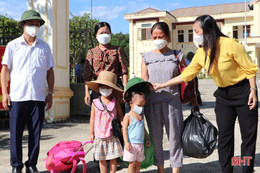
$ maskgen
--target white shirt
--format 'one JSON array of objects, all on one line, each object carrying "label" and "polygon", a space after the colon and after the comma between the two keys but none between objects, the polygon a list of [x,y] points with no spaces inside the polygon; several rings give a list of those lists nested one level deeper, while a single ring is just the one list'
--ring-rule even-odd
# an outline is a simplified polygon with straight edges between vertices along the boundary
[{"label": "white shirt", "polygon": [[27,101],[31,100],[36,101],[45,101],[46,93],[47,76],[47,72],[50,68],[54,67],[54,63],[49,45],[42,40],[36,37],[35,41],[32,46],[28,45],[24,38],[23,34],[22,36],[8,43],[5,52],[2,62],[2,64],[7,65],[10,70],[10,79],[11,77],[10,86],[10,95],[11,101],[19,102],[20,101]]}]

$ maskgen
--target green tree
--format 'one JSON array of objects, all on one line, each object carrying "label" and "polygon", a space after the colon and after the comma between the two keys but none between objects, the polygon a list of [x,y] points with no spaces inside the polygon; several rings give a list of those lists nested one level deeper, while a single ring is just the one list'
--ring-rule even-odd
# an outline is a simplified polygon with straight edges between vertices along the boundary
[{"label": "green tree", "polygon": [[75,72],[76,66],[80,63],[81,59],[85,59],[86,58],[87,50],[93,48],[97,43],[97,42],[94,38],[93,33],[95,24],[99,22],[98,20],[90,18],[90,14],[85,13],[81,16],[76,16],[71,13],[70,14],[69,24],[70,36],[70,58],[71,82],[75,83]]},{"label": "green tree", "polygon": [[7,15],[0,15],[0,45],[5,45],[10,41],[18,37],[23,34],[23,29],[20,27],[18,25],[19,22],[13,19],[6,14]]},{"label": "green tree", "polygon": [[111,42],[110,42],[112,45],[119,46],[123,49],[124,53],[127,63],[128,67],[129,65],[129,34],[123,34],[120,32],[121,33],[113,34],[111,38]]}]

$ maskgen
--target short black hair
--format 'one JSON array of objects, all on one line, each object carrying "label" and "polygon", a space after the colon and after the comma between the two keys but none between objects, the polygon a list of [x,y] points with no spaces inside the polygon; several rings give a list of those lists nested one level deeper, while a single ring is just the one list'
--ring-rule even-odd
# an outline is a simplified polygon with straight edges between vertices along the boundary
[{"label": "short black hair", "polygon": [[112,34],[110,25],[106,22],[100,22],[96,24],[94,30],[94,35],[95,37],[99,29],[105,26],[107,26],[110,32],[110,34],[111,32]]},{"label": "short black hair", "polygon": [[98,87],[110,87],[107,85],[98,83]]},{"label": "short black hair", "polygon": [[193,61],[192,60],[195,54],[192,52],[188,52],[187,57],[186,57],[189,61]]}]

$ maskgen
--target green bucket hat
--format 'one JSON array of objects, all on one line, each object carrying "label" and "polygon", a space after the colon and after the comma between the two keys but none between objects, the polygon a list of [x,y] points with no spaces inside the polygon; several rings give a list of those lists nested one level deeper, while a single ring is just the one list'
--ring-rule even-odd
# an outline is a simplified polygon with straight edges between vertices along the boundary
[{"label": "green bucket hat", "polygon": [[131,92],[133,91],[137,91],[142,92],[146,95],[150,94],[149,93],[152,89],[153,88],[151,83],[143,80],[142,78],[136,77],[128,81],[127,85],[126,86],[126,90],[124,95],[124,99],[127,101],[129,101],[130,97],[132,96]]},{"label": "green bucket hat", "polygon": [[29,20],[40,20],[40,25],[42,26],[45,22],[41,17],[39,13],[33,10],[28,10],[26,11],[22,14],[21,19],[19,23],[20,27],[21,26],[21,22]]}]

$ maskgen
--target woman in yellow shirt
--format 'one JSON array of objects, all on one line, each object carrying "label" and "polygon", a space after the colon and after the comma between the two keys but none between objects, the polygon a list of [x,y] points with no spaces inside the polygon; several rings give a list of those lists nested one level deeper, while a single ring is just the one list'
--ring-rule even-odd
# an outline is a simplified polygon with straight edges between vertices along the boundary
[{"label": "woman in yellow shirt", "polygon": [[256,79],[257,66],[251,61],[243,46],[233,39],[229,38],[222,33],[218,27],[214,18],[208,15],[202,15],[196,19],[193,27],[195,40],[200,46],[190,64],[182,73],[182,74],[162,84],[154,84],[155,90],[178,84],[192,80],[201,70],[203,67],[211,75],[215,83],[218,87],[214,94],[216,98],[216,106],[215,110],[219,134],[218,146],[219,160],[221,167],[223,173],[233,173],[232,158],[234,155],[234,128],[236,117],[238,117],[242,137],[241,154],[241,159],[246,156],[249,156],[250,164],[242,168],[243,172],[253,172],[255,152],[257,129],[258,115]]}]

